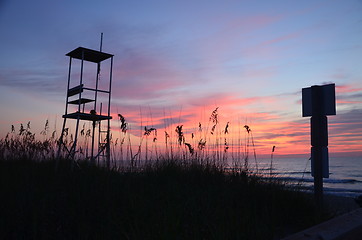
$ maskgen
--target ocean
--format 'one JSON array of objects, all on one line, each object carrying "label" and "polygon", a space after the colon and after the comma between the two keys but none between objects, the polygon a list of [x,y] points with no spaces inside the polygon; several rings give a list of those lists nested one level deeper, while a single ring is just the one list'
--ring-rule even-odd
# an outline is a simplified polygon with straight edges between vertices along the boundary
[{"label": "ocean", "polygon": [[[311,161],[307,158],[289,158],[274,156],[272,167],[270,166],[271,158],[257,158],[257,165],[255,162],[254,158],[249,158],[249,170],[255,173],[258,168],[258,173],[264,177],[268,177],[277,178],[284,181],[292,186],[297,186],[306,191],[313,191],[314,180],[311,174]],[[348,197],[356,197],[362,195],[362,157],[329,157],[329,178],[324,178],[323,182],[324,189],[324,193]],[[232,169],[236,166],[230,159],[225,168]],[[125,166],[130,165],[129,161],[117,161],[119,166]],[[238,166],[243,167],[243,160],[239,162]]]},{"label": "ocean", "polygon": [[[325,194],[332,194],[341,196],[356,197],[362,195],[362,157],[329,157],[329,178],[324,178],[323,183]],[[311,161],[306,158],[274,158],[272,166],[271,176],[284,180],[290,184],[300,186],[308,191],[313,191],[313,178],[311,175]],[[270,159],[260,159],[258,163],[260,172],[261,170],[266,175],[270,174]]]}]

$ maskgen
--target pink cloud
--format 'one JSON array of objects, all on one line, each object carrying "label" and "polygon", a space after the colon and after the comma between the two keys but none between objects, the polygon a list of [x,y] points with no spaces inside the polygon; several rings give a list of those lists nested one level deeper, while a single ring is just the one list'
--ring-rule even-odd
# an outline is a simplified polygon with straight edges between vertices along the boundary
[{"label": "pink cloud", "polygon": [[115,97],[137,99],[148,99],[158,97],[163,91],[181,86],[184,80],[181,77],[168,61],[165,59],[155,57],[137,56],[130,59],[125,59],[119,63],[119,68],[114,71],[114,88],[113,90]]},{"label": "pink cloud", "polygon": [[352,85],[337,85],[336,88],[336,93],[337,105],[345,105],[352,106],[352,104],[361,104],[362,102],[362,88],[359,88]]},{"label": "pink cloud", "polygon": [[[219,122],[216,130],[221,137],[225,126],[229,123],[229,134],[227,138],[231,145],[237,143],[241,133],[242,141],[245,141],[245,130],[243,127],[246,123],[252,129],[255,142],[255,148],[258,154],[262,155],[266,155],[270,154],[271,146],[277,146],[279,155],[298,154],[309,154],[310,150],[310,131],[309,120],[299,118],[290,120],[290,116],[286,117],[276,110],[273,113],[272,109],[278,109],[278,105],[281,101],[280,96],[264,96],[243,98],[238,94],[229,93],[205,94],[192,94],[185,96],[175,96],[172,103],[168,102],[158,105],[139,105],[131,102],[124,104],[120,101],[117,105],[120,112],[130,123],[133,129],[132,134],[141,138],[144,127],[155,127],[158,131],[158,144],[163,145],[165,144],[164,132],[175,135],[175,129],[177,125],[183,125],[186,142],[197,144],[195,139],[191,138],[191,134],[198,134],[198,124],[202,124],[203,131],[210,135],[210,131],[213,124],[210,120],[211,112],[218,106]],[[349,152],[355,152],[362,147],[360,143],[356,139],[360,138],[360,134],[356,133],[356,126],[361,123],[357,116],[360,112],[352,113],[348,113],[341,111],[337,117],[330,118],[330,151],[334,153],[351,151]],[[352,93],[352,95],[358,93],[361,89],[351,86],[342,86],[337,88],[337,92],[340,95]],[[346,100],[338,100],[338,105]],[[261,112],[261,109],[267,109],[268,111]],[[200,139],[203,135],[197,135]],[[345,121],[348,119],[351,123]]]},{"label": "pink cloud", "polygon": [[[222,107],[218,111],[220,118],[219,126],[216,129],[218,136],[224,136],[223,131],[228,121],[229,129],[229,133],[226,137],[230,143],[234,143],[238,142],[238,136],[242,138],[242,144],[244,144],[246,133],[243,127],[246,123],[251,128],[255,143],[255,148],[258,154],[263,155],[270,154],[271,146],[277,146],[279,155],[298,154],[309,154],[310,148],[310,128],[309,121],[300,121],[286,120],[277,115],[269,113],[254,113],[251,122],[238,119],[231,119],[223,117],[228,115]],[[213,109],[208,106],[207,110],[198,106],[187,108],[181,113],[174,111],[166,115],[153,117],[151,121],[150,116],[143,116],[143,125],[149,127],[157,125],[161,136],[165,130],[170,134],[174,133],[176,125],[183,125],[186,142],[197,141],[191,138],[191,132],[197,135],[199,121],[202,125],[203,131],[207,131],[207,133],[210,137],[210,131],[213,124],[209,118]],[[333,123],[333,120],[330,124],[330,152],[336,152],[357,151],[362,147],[359,141],[360,135],[355,133],[355,123],[348,124],[346,123]],[[160,144],[164,144],[163,136],[159,137]],[[199,110],[204,112],[198,115]],[[169,123],[165,124],[165,119]]]},{"label": "pink cloud", "polygon": [[341,93],[353,93],[362,91],[362,88],[357,88],[352,85],[336,85],[336,91],[337,95],[339,93],[343,94]]}]

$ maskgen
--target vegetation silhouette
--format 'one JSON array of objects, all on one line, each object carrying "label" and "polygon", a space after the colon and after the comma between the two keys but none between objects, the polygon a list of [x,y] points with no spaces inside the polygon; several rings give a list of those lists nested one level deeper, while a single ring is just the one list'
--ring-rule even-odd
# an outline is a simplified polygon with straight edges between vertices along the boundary
[{"label": "vegetation silhouette", "polygon": [[128,167],[115,167],[111,169],[92,165],[85,159],[78,159],[74,161],[60,159],[57,171],[55,171],[55,148],[57,143],[56,136],[37,141],[28,124],[26,128],[22,125],[18,133],[12,132],[4,139],[0,139],[0,187],[2,194],[0,201],[0,236],[5,239],[191,239],[275,239],[306,228],[322,220],[315,218],[313,201],[305,194],[275,179],[266,179],[246,171],[228,170],[212,161],[199,162],[192,158],[159,159],[136,168]]}]

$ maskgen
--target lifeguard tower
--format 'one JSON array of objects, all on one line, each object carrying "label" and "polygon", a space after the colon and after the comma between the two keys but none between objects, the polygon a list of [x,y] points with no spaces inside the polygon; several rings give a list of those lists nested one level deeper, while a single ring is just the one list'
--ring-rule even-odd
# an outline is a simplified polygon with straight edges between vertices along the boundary
[{"label": "lifeguard tower", "polygon": [[[101,43],[100,51],[79,47],[66,54],[69,58],[69,64],[68,79],[66,97],[65,113],[63,116],[63,126],[59,142],[58,157],[63,147],[66,151],[66,158],[74,158],[79,152],[78,146],[79,132],[84,136],[84,129],[80,131],[80,125],[83,121],[83,126],[88,122],[89,127],[87,136],[91,139],[91,146],[87,145],[87,153],[90,152],[87,156],[93,164],[100,161],[101,156],[105,161],[106,166],[110,167],[110,120],[112,119],[110,111],[113,61],[113,55],[108,53],[102,52],[102,45]],[[68,129],[73,129],[74,132],[71,144],[65,144],[64,138],[68,133]],[[109,72],[102,71],[102,81],[100,81],[101,75],[101,63],[102,67],[109,66]],[[74,128],[68,128],[67,125],[68,120],[72,120]],[[97,148],[95,146],[95,141],[99,142]],[[110,79],[106,81],[103,76]],[[71,65],[79,65],[75,67]]]}]

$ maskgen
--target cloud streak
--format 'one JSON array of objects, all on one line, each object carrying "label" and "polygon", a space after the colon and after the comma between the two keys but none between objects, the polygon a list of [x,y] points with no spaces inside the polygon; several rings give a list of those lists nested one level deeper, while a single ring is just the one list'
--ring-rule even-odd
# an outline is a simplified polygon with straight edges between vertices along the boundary
[{"label": "cloud streak", "polygon": [[[49,102],[56,102],[58,108],[64,104],[67,76],[68,59],[64,54],[79,46],[95,49],[99,49],[99,34],[104,31],[103,51],[114,54],[112,104],[112,114],[115,120],[118,113],[124,114],[132,129],[132,137],[140,136],[144,127],[152,127],[173,133],[176,126],[182,124],[190,142],[191,133],[197,132],[199,122],[205,131],[210,132],[212,125],[209,119],[211,112],[218,106],[220,122],[216,130],[221,132],[228,122],[230,129],[230,144],[245,140],[245,124],[249,125],[253,132],[257,153],[269,155],[271,146],[277,146],[279,154],[310,153],[309,120],[301,117],[301,88],[332,81],[336,82],[337,116],[330,116],[330,151],[355,152],[361,147],[361,114],[362,92],[360,63],[362,54],[360,25],[361,17],[357,6],[336,1],[312,4],[301,2],[292,4],[263,2],[227,1],[223,3],[183,2],[176,5],[155,0],[151,3],[137,4],[128,0],[120,2],[89,3],[86,8],[78,2],[67,2],[53,6],[46,2],[27,3],[9,2],[5,4],[7,10],[0,17],[0,27],[5,34],[0,40],[0,46],[3,57],[0,66],[0,86],[33,96],[29,102],[34,103],[34,109],[24,109],[30,117],[36,118],[31,114],[49,108]],[[1,103],[1,109],[21,109],[22,100],[14,100]],[[106,83],[108,64],[102,64],[101,84]],[[85,79],[94,82],[95,76],[93,70],[84,74]],[[117,120],[112,121],[112,129],[117,130]],[[79,74],[74,69],[75,85]],[[12,99],[10,93],[3,92],[8,95],[4,99]],[[14,122],[19,122],[18,117],[14,115]]]}]

